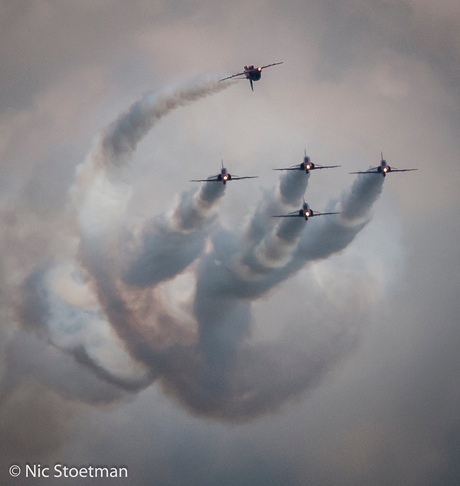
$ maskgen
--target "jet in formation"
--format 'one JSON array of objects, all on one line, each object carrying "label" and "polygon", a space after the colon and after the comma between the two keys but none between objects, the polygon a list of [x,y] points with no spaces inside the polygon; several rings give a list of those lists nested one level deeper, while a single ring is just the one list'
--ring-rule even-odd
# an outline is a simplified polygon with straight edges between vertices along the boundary
[{"label": "jet in formation", "polygon": [[242,76],[241,80],[245,78],[250,81],[251,89],[254,90],[253,86],[253,82],[261,79],[262,71],[263,69],[284,63],[282,62],[274,63],[260,67],[255,67],[254,65],[244,66],[244,71],[227,77],[220,80],[221,81]]},{"label": "jet in formation", "polygon": [[231,175],[223,165],[223,161],[222,160],[222,165],[221,172],[218,174],[210,177],[206,179],[196,180],[192,180],[189,182],[221,182],[225,185],[228,181],[245,179],[258,178],[258,176],[242,176],[244,177],[235,176]]},{"label": "jet in formation", "polygon": [[311,170],[322,169],[341,167],[338,165],[324,166],[319,164],[315,164],[311,161],[310,157],[306,155],[306,149],[305,152],[303,163],[299,164],[286,168],[274,169],[272,170],[277,170],[281,171],[286,170],[304,170],[308,174]]},{"label": "jet in formation", "polygon": [[383,153],[381,153],[381,161],[379,166],[371,168],[366,171],[349,172],[351,173],[349,174],[382,174],[384,178],[385,177],[387,173],[394,172],[402,172],[418,170],[413,168],[409,169],[399,169],[392,167],[389,166],[386,161],[383,157]]},{"label": "jet in formation", "polygon": [[292,217],[304,217],[306,221],[307,221],[309,217],[324,215],[328,215],[339,214],[338,212],[330,212],[322,213],[314,211],[310,208],[309,204],[305,202],[305,198],[303,202],[302,208],[293,212],[289,213],[285,215],[276,215],[271,217],[275,217],[281,218]]}]

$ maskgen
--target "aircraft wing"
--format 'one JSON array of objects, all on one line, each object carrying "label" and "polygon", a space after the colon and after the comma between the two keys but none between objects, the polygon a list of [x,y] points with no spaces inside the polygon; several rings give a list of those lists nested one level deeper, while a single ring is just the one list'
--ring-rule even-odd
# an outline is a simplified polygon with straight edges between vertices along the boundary
[{"label": "aircraft wing", "polygon": [[211,182],[216,181],[220,182],[220,181],[217,175],[215,176],[211,176],[210,178],[197,180],[190,180],[190,182]]},{"label": "aircraft wing", "polygon": [[339,214],[339,212],[333,212],[319,213],[315,212],[308,217],[312,217],[322,215],[328,215]]},{"label": "aircraft wing", "polygon": [[372,168],[366,171],[349,172],[351,173],[349,174],[378,174],[379,172],[377,167],[373,168]]},{"label": "aircraft wing", "polygon": [[263,66],[259,69],[262,69],[277,65],[284,63],[282,62],[276,62],[278,63],[274,63],[267,65]]},{"label": "aircraft wing", "polygon": [[260,176],[246,176],[240,177],[236,176],[232,176],[230,180],[239,180],[244,179],[257,178]]},{"label": "aircraft wing", "polygon": [[419,170],[417,169],[393,169],[393,168],[388,172],[401,172],[410,171]]},{"label": "aircraft wing", "polygon": [[280,171],[285,170],[300,170],[301,168],[301,164],[297,164],[297,165],[286,168],[273,169],[271,170],[276,170]]},{"label": "aircraft wing", "polygon": [[298,217],[303,215],[301,214],[299,214],[299,210],[297,210],[292,212],[291,212],[285,215],[276,215],[271,217]]},{"label": "aircraft wing", "polygon": [[321,169],[332,168],[340,167],[340,165],[336,165],[326,166],[315,164],[315,167],[310,169],[311,170]]},{"label": "aircraft wing", "polygon": [[221,81],[237,77],[238,76],[245,76],[245,72],[243,72],[241,73],[235,74],[221,79],[218,81]]}]

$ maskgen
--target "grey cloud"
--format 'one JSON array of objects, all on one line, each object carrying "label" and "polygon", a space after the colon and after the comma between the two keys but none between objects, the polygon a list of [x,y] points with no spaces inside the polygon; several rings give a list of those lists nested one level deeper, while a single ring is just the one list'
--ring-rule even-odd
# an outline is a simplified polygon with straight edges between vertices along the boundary
[{"label": "grey cloud", "polygon": [[2,433],[2,440],[0,444],[2,469],[0,473],[0,477],[5,484],[11,484],[11,478],[8,474],[8,469],[11,465],[17,463],[24,464],[30,461],[46,461],[53,457],[65,442],[72,427],[72,423],[75,418],[77,407],[69,405],[50,389],[42,387],[35,383],[29,383],[17,388],[1,405],[0,429]]},{"label": "grey cloud", "polygon": [[[372,301],[361,314],[344,298],[340,306],[324,297],[336,289],[318,288],[303,276],[315,274],[316,262],[333,255],[331,286],[359,300],[355,280],[340,272],[339,263],[357,246],[360,250],[354,272],[389,275],[394,264],[392,224],[379,239],[367,211],[380,195],[382,179],[331,179],[330,196],[351,184],[342,198],[329,203],[345,214],[277,224],[270,215],[295,210],[302,190],[290,201],[277,196],[278,187],[267,191],[244,230],[222,230],[229,207],[241,219],[229,190],[216,220],[204,205],[195,209],[181,179],[152,181],[152,201],[158,184],[164,184],[163,193],[184,193],[177,207],[157,220],[146,212],[160,213],[153,202],[142,214],[143,221],[132,234],[130,209],[120,190],[113,202],[119,218],[100,212],[114,223],[82,239],[78,252],[79,232],[61,206],[71,179],[69,169],[87,151],[88,137],[59,117],[59,110],[3,114],[4,126],[14,135],[3,153],[1,279],[2,320],[10,331],[22,283],[38,269],[76,255],[104,315],[108,316],[126,352],[146,367],[157,384],[136,394],[95,362],[83,347],[63,351],[31,333],[20,332],[4,349],[3,393],[5,419],[14,423],[54,410],[53,433],[40,439],[32,429],[41,430],[33,417],[30,434],[19,435],[6,423],[2,448],[11,441],[16,452],[22,439],[31,444],[23,459],[61,458],[64,450],[72,460],[124,457],[135,469],[131,485],[151,482],[184,484],[240,481],[256,484],[270,470],[274,478],[294,484],[449,484],[457,481],[458,397],[456,386],[458,329],[457,206],[454,176],[458,146],[456,125],[458,49],[455,8],[442,1],[432,10],[422,2],[357,2],[340,5],[285,3],[223,5],[203,3],[181,6],[166,3],[153,13],[142,1],[128,7],[111,2],[59,7],[48,1],[34,11],[31,3],[3,3],[2,107],[25,108],[63,86],[79,100],[88,98],[71,90],[74,72],[99,63],[103,74],[99,92],[76,112],[94,130],[151,83],[157,84],[161,77],[211,65],[238,66],[251,58],[284,59],[287,76],[264,76],[253,94],[243,82],[207,108],[215,114],[215,126],[198,110],[188,119],[182,140],[189,140],[204,152],[187,160],[188,166],[224,156],[202,146],[205,131],[230,158],[235,146],[257,167],[262,145],[269,152],[313,140],[320,157],[342,154],[350,164],[372,163],[368,153],[392,150],[391,158],[418,164],[416,177],[385,178],[385,191],[374,210],[403,227],[401,275],[382,286],[364,288],[366,297]],[[135,131],[105,152],[125,161],[136,147],[146,154],[156,142],[164,155],[175,140],[171,131],[183,125],[169,117],[162,134],[138,147]],[[391,97],[371,85],[381,63],[390,65],[389,78],[408,75],[409,89]],[[185,301],[165,300],[163,294],[176,276],[188,279]],[[84,406],[79,434],[71,429],[77,403],[119,404],[110,408]],[[48,316],[48,309],[35,305],[28,318],[32,330]],[[146,50],[135,42],[151,30],[162,29],[162,34]],[[211,466],[206,446],[193,451],[197,438],[219,450]],[[60,96],[47,101],[65,114],[74,113]],[[306,197],[313,195],[325,181],[313,176]],[[146,472],[144,450],[155,456],[154,465]],[[107,176],[114,186],[127,165]],[[158,422],[165,425],[161,439],[156,435]],[[258,445],[261,459],[249,454]],[[21,295],[37,304],[29,290]],[[28,121],[18,129],[19,115]],[[363,234],[371,248],[361,245]]]},{"label": "grey cloud", "polygon": [[6,348],[5,365],[5,370],[2,382],[2,401],[6,400],[9,395],[18,387],[23,386],[31,379],[44,386],[55,390],[71,400],[79,400],[97,404],[109,403],[121,399],[126,395],[119,387],[112,385],[106,380],[100,380],[84,366],[78,363],[70,353],[65,353],[29,332],[19,331],[15,335]]}]

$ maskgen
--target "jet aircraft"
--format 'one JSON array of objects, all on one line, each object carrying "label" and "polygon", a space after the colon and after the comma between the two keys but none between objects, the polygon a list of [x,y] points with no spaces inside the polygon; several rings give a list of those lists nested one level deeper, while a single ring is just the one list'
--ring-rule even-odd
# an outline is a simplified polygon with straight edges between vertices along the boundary
[{"label": "jet aircraft", "polygon": [[244,71],[227,77],[220,80],[221,81],[233,78],[240,76],[243,76],[250,81],[251,88],[253,91],[253,82],[261,79],[262,70],[266,68],[281,64],[284,62],[278,62],[274,63],[260,67],[254,67],[254,65],[244,66]]},{"label": "jet aircraft", "polygon": [[366,171],[349,172],[351,173],[349,174],[377,174],[379,173],[382,174],[384,178],[388,172],[401,172],[419,170],[417,169],[399,169],[392,167],[390,167],[387,163],[385,159],[383,159],[383,153],[381,153],[381,161],[379,166],[371,168]]},{"label": "jet aircraft", "polygon": [[339,214],[338,212],[331,212],[321,213],[314,211],[310,208],[308,203],[306,203],[304,198],[302,208],[293,212],[289,213],[286,215],[281,215],[271,216],[274,217],[284,218],[287,217],[304,217],[306,221],[307,221],[309,217],[324,215],[328,215]]},{"label": "jet aircraft", "polygon": [[295,165],[287,168],[273,169],[274,170],[304,170],[307,174],[312,170],[320,169],[333,168],[340,167],[340,165],[324,166],[319,164],[315,164],[311,161],[310,157],[306,155],[306,149],[303,162],[300,164]]},{"label": "jet aircraft", "polygon": [[214,176],[210,176],[210,177],[206,179],[196,180],[192,180],[189,182],[221,182],[225,185],[228,181],[254,178],[258,178],[258,176],[245,176],[241,177],[237,176],[232,176],[223,165],[223,161],[222,160],[222,165],[221,172],[218,174]]}]

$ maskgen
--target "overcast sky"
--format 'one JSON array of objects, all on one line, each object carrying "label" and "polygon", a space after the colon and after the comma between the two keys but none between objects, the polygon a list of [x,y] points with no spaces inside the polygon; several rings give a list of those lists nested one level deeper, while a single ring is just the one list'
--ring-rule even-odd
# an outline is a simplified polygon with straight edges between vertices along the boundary
[{"label": "overcast sky", "polygon": [[[13,464],[128,467],[129,478],[100,484],[159,485],[447,485],[460,484],[460,250],[458,157],[460,153],[460,6],[455,0],[237,1],[233,2],[0,0],[0,476],[2,484],[90,484],[84,479],[11,479],[7,469]],[[263,65],[282,61],[282,65],[264,70],[252,93],[248,81],[217,82],[248,64]],[[305,199],[316,211],[342,211],[340,216],[281,220],[270,217],[299,208],[305,191]],[[191,183],[219,172],[222,159],[231,174],[260,176],[228,185]],[[349,175],[379,164],[381,151],[390,166],[419,170],[385,177]],[[342,167],[325,171],[279,173],[271,170],[301,163],[305,149],[313,162]]]}]

